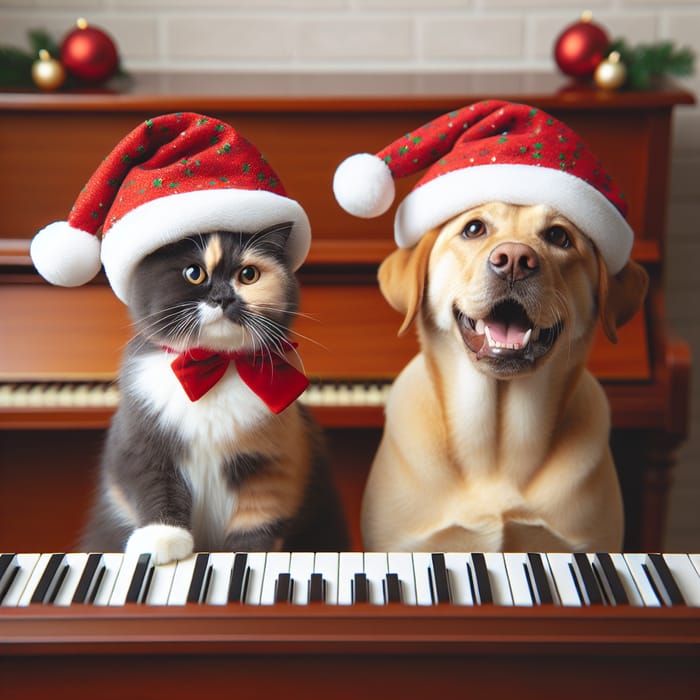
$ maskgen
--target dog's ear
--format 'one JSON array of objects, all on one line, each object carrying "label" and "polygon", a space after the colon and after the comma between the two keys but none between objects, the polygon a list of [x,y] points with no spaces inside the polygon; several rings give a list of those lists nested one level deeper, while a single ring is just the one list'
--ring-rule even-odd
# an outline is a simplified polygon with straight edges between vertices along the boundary
[{"label": "dog's ear", "polygon": [[389,255],[381,264],[378,272],[379,286],[384,297],[393,308],[404,315],[404,320],[399,330],[398,335],[404,334],[413,321],[421,305],[427,274],[428,262],[433,245],[440,230],[434,229],[425,234],[415,246],[409,249],[398,249]]},{"label": "dog's ear", "polygon": [[645,269],[631,259],[620,272],[615,275],[609,275],[605,264],[600,253],[596,250],[599,263],[599,289],[598,293],[599,315],[603,328],[607,336],[613,343],[617,343],[617,335],[616,330],[630,320],[643,303],[648,286],[648,275]]}]

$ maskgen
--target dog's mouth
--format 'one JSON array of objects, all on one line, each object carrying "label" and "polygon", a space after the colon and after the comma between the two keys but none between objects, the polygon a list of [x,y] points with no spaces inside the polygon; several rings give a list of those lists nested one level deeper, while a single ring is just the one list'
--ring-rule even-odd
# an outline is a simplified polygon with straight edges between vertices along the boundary
[{"label": "dog's mouth", "polygon": [[468,316],[455,307],[454,314],[466,346],[475,354],[476,359],[513,360],[529,363],[533,363],[547,353],[552,347],[563,329],[562,324],[558,323],[548,328],[537,327],[520,303],[511,299],[497,303],[486,318],[475,319]]}]

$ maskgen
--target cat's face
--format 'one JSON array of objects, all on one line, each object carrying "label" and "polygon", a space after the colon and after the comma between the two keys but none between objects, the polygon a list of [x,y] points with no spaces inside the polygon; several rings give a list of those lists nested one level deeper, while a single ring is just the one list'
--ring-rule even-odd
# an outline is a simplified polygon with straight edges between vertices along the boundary
[{"label": "cat's face", "polygon": [[140,334],[152,343],[169,347],[179,352],[196,347],[223,352],[233,352],[241,350],[274,351],[280,347],[280,340],[285,337],[298,305],[298,284],[285,259],[284,248],[291,229],[289,225],[283,224],[255,234],[223,232],[197,235],[163,247],[145,258],[133,273],[130,312]]}]

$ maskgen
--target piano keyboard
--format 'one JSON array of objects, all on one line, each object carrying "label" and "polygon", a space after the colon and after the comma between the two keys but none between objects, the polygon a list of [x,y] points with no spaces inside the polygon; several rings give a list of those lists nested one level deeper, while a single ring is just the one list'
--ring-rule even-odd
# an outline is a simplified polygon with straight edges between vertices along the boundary
[{"label": "piano keyboard", "polygon": [[700,554],[414,553],[199,553],[177,563],[154,566],[148,554],[137,555],[108,553],[0,554],[0,607],[95,605],[100,606],[121,606],[131,603],[153,606],[182,606],[186,604],[269,606],[282,603],[303,606],[311,604],[346,606],[362,603],[380,606],[560,606],[700,607]]},{"label": "piano keyboard", "polygon": [[[0,409],[35,408],[49,409],[72,408],[92,408],[111,409],[116,408],[119,402],[119,390],[115,384],[108,382],[76,382],[48,383],[20,382],[18,383],[0,383]],[[302,403],[312,407],[335,406],[384,406],[390,384],[379,382],[316,382],[311,384],[301,397]]]}]

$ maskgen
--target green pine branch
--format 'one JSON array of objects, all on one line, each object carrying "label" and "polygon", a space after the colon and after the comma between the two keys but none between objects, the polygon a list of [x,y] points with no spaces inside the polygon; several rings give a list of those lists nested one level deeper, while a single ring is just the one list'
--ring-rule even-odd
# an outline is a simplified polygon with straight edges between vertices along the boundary
[{"label": "green pine branch", "polygon": [[625,88],[633,90],[644,90],[650,88],[654,79],[667,75],[682,77],[693,75],[695,56],[692,50],[686,47],[678,49],[669,41],[652,44],[643,44],[632,47],[623,39],[617,39],[609,46],[609,51],[618,51],[627,70],[627,77]]}]

